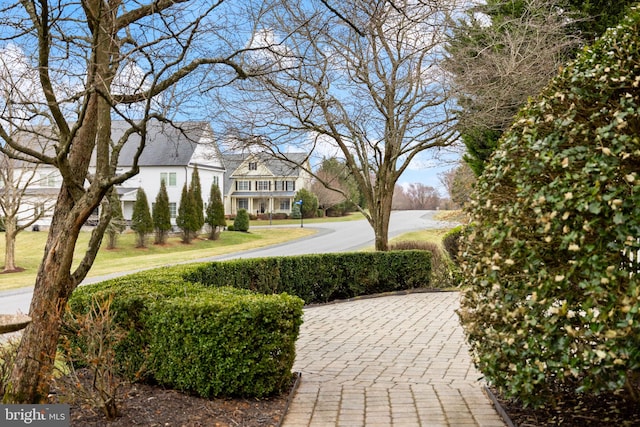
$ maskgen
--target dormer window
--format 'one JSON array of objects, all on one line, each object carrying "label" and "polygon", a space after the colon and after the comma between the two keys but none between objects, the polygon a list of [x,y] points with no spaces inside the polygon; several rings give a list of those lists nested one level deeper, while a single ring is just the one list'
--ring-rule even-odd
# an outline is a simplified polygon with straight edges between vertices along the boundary
[{"label": "dormer window", "polygon": [[249,170],[257,170],[257,162],[249,162]]}]

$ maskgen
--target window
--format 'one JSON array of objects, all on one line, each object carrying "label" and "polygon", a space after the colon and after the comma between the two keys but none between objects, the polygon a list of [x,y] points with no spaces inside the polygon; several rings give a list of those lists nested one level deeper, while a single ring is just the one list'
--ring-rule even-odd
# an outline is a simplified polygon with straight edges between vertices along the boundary
[{"label": "window", "polygon": [[57,185],[57,180],[55,174],[52,173],[52,174],[47,175],[44,179],[44,186],[47,187],[56,187]]},{"label": "window", "polygon": [[269,191],[270,189],[270,181],[258,181],[256,182],[257,186],[257,190],[260,191]]},{"label": "window", "polygon": [[177,174],[176,172],[172,172],[168,173],[160,173],[161,177],[161,181],[164,181],[166,186],[169,187],[175,187],[177,184]]},{"label": "window", "polygon": [[217,185],[218,187],[219,185],[219,178],[218,176],[214,176],[213,179],[213,184]]},{"label": "window", "polygon": [[169,206],[170,216],[172,218],[176,218],[177,216],[177,204],[174,202],[170,203],[169,202]]},{"label": "window", "polygon": [[236,190],[239,191],[250,191],[251,189],[250,181],[236,181]]},{"label": "window", "polygon": [[290,200],[286,199],[282,199],[281,201],[280,199],[280,210],[283,211],[289,211],[290,209]]},{"label": "window", "polygon": [[249,170],[257,170],[257,162],[250,162],[248,166],[249,166]]},{"label": "window", "polygon": [[284,191],[284,182],[282,181],[275,181],[275,190],[278,191]]},{"label": "window", "polygon": [[240,198],[242,199],[238,199],[238,209],[243,209],[248,210],[249,208],[249,206],[248,199],[244,198]]},{"label": "window", "polygon": [[285,183],[286,191],[295,191],[295,181],[286,181]]}]

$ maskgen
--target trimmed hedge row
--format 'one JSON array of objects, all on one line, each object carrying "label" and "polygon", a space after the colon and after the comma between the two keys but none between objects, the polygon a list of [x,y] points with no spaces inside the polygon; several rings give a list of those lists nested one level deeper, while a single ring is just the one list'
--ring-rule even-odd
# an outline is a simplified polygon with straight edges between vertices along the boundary
[{"label": "trimmed hedge row", "polygon": [[[290,257],[251,259],[171,267],[147,271],[76,289],[69,302],[69,309],[74,313],[86,313],[95,301],[101,302],[112,297],[111,309],[115,322],[128,334],[115,348],[117,369],[130,378],[147,380],[205,397],[220,396],[265,396],[282,390],[291,378],[291,370],[295,357],[295,344],[302,321],[302,298],[308,303],[318,303],[376,293],[424,287],[430,284],[431,252],[410,250],[383,252],[309,255]],[[75,345],[82,346],[71,330],[66,332]]]},{"label": "trimmed hedge row", "polygon": [[127,335],[116,348],[116,361],[121,372],[129,377],[150,380],[177,389],[192,392],[204,397],[241,395],[246,396],[264,396],[280,392],[291,380],[291,370],[295,357],[295,344],[302,321],[303,300],[286,294],[274,295],[260,295],[244,290],[229,288],[210,288],[184,279],[196,265],[153,270],[79,288],[73,294],[69,304],[70,310],[77,313],[87,312],[94,299],[102,301],[113,295],[112,309],[116,323],[126,331]]},{"label": "trimmed hedge row", "polygon": [[307,304],[321,303],[364,295],[423,287],[429,287],[431,272],[431,252],[416,250],[403,251],[369,252],[303,255],[299,256],[246,259],[212,263],[200,266],[187,273],[185,280],[192,282],[199,282],[208,286],[229,286],[246,289],[266,294],[286,292],[302,298]]}]

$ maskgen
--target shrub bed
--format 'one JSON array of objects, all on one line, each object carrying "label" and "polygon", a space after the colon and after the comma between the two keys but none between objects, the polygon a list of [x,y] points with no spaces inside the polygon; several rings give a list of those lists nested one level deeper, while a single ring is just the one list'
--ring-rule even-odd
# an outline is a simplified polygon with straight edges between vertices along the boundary
[{"label": "shrub bed", "polygon": [[361,295],[410,289],[429,286],[431,274],[431,253],[427,251],[410,250],[406,251],[374,252],[302,255],[301,256],[246,259],[205,264],[195,268],[186,275],[186,280],[201,283],[208,286],[231,286],[268,294],[286,292],[302,298],[307,304],[328,302],[332,300],[350,298]]},{"label": "shrub bed", "polygon": [[[128,333],[115,347],[118,371],[132,378],[145,379],[207,397],[239,395],[244,396],[264,396],[278,392],[291,379],[291,369],[295,356],[295,344],[301,322],[303,302],[298,298],[287,295],[257,295],[245,290],[226,288],[212,289],[184,279],[197,265],[153,270],[79,288],[73,294],[69,305],[71,312],[82,313],[89,308],[94,298],[98,301],[111,297],[115,323]],[[74,345],[83,346],[76,337],[70,337]]]}]

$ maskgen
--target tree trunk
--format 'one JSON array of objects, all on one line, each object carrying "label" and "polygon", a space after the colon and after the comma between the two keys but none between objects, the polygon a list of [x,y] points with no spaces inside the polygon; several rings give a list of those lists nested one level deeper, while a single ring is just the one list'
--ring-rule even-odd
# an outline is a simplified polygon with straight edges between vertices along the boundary
[{"label": "tree trunk", "polygon": [[372,219],[371,224],[374,230],[375,238],[375,247],[376,251],[388,251],[388,232],[393,196],[392,192],[379,191],[377,197],[374,209],[371,209],[371,213]]},{"label": "tree trunk", "polygon": [[7,217],[5,220],[5,255],[4,268],[3,272],[12,272],[16,270],[15,259],[15,243],[17,234],[16,219]]},{"label": "tree trunk", "polygon": [[44,257],[37,274],[29,315],[33,320],[24,330],[11,376],[10,387],[4,400],[14,403],[41,403],[46,401],[57,348],[62,315],[69,297],[76,285],[70,273],[74,250],[79,232],[84,220],[78,216],[77,209],[72,209],[74,202],[70,195],[63,196],[64,186],[54,212],[54,219],[48,236]]}]

